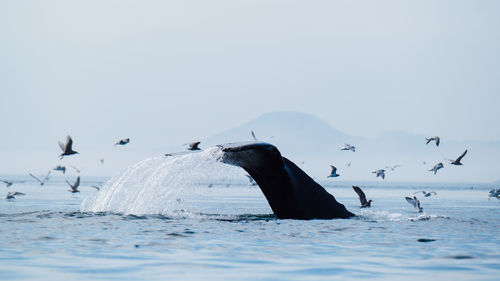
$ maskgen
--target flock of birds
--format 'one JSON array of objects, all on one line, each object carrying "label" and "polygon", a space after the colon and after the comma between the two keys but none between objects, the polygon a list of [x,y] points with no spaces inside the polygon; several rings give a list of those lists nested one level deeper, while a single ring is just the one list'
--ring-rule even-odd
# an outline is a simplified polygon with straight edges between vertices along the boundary
[{"label": "flock of birds", "polygon": [[[379,169],[372,172],[378,177],[385,179],[387,169],[393,171],[398,168],[402,166],[397,164],[393,166],[387,166],[383,169]],[[466,155],[468,150],[466,149],[459,157],[454,160],[452,159],[448,159],[451,165],[459,166],[464,164],[461,163],[462,158]],[[437,147],[440,143],[440,137],[436,136],[431,136],[433,137],[426,138],[426,145],[433,141],[434,141]],[[339,150],[345,151],[349,151],[356,152],[356,147],[350,144],[346,144]],[[337,173],[337,169],[334,165],[330,165],[331,169],[330,175],[326,177],[336,177],[341,176]],[[429,170],[436,174],[438,170],[444,168],[444,166],[442,162],[436,164],[433,168]],[[347,165],[349,167],[351,166],[351,162],[348,162]]]},{"label": "flock of birds", "polygon": [[[68,135],[64,143],[59,140],[58,144],[62,152],[59,156],[60,159],[62,159],[66,156],[70,156],[80,153],[74,150],[73,149],[73,142],[72,137]],[[44,176],[40,177],[35,176],[31,173],[27,173],[30,176],[42,186],[49,181],[52,171],[59,171],[65,174],[67,169],[66,166],[57,165]],[[68,181],[66,181],[70,188],[68,191],[72,193],[79,193],[80,180],[80,176],[78,176],[73,184]],[[22,196],[27,194],[15,191],[9,191],[4,199],[10,200],[14,200],[18,196]],[[201,149],[197,146],[201,143],[199,142],[188,143],[188,150],[194,151],[199,150]],[[22,183],[26,181],[0,180],[2,182],[8,187],[9,187],[16,183]],[[113,145],[125,145],[130,142],[130,138],[126,138],[118,141]],[[70,165],[78,174],[82,171],[76,167]],[[100,187],[95,185],[90,185],[90,186],[100,191]],[[100,159],[101,164],[104,164],[104,159]],[[166,154],[166,156],[173,155],[171,154]]]},{"label": "flock of birds", "polygon": [[[418,199],[414,194],[421,193],[426,197],[433,195],[437,195],[437,193],[433,191],[429,192],[423,191],[419,191],[414,193],[413,197],[405,197],[406,201],[410,204],[415,208],[417,212],[422,212],[423,210]],[[367,200],[366,196],[362,190],[357,186],[353,186],[354,191],[358,194],[361,205],[361,208],[371,207],[372,200]],[[376,176],[385,179],[386,174],[386,169],[390,169],[393,171],[397,168],[401,167],[401,165],[396,165],[392,166],[386,166],[385,169],[379,169],[373,172]],[[451,165],[457,165],[455,166],[463,165],[461,162],[462,158],[467,154],[467,148],[459,157],[454,160],[452,159],[448,159]],[[433,137],[426,138],[426,144],[428,144],[434,140],[436,146],[439,146],[440,142],[440,137],[436,136],[431,136]],[[337,168],[330,164],[331,172],[327,177],[335,178],[340,176],[337,172]],[[350,144],[346,144],[339,150],[345,151],[349,151],[356,152],[356,147]],[[495,197],[500,199],[500,189],[494,189],[490,191],[490,197]],[[434,172],[434,176],[438,170],[444,168],[442,161],[433,167],[430,171]],[[351,164],[350,162],[347,164],[348,168]]]},{"label": "flock of birds", "polygon": [[[58,158],[62,159],[66,156],[74,155],[79,153],[73,149],[73,142],[72,137],[68,135],[65,143],[58,141],[59,146],[62,151]],[[65,174],[67,168],[61,165],[57,165],[56,167],[49,171],[46,175],[42,177],[38,177],[29,172],[28,174],[42,186],[49,181],[52,171],[59,171]],[[70,188],[68,191],[72,193],[79,193],[80,180],[80,176],[78,176],[73,184],[68,181],[66,181]],[[22,196],[27,194],[15,191],[9,191],[4,199],[13,200],[17,196]],[[10,187],[15,183],[22,183],[25,181],[16,181],[0,180],[1,182],[5,183],[6,187]],[[118,141],[114,145],[125,145],[130,142],[130,138],[126,138]],[[76,167],[70,165],[78,174],[82,171]],[[95,185],[90,185],[90,186],[100,191],[100,187]],[[104,164],[104,159],[100,159],[101,164]]]},{"label": "flock of birds", "polygon": [[[73,139],[68,135],[65,143],[59,141],[58,144],[62,151],[58,158],[62,159],[66,156],[74,155],[79,153],[73,149]],[[413,194],[413,197],[405,197],[406,201],[413,206],[418,213],[423,211],[419,199],[414,195],[421,193],[426,197],[438,194],[435,192],[418,191]],[[61,171],[64,175],[67,167],[58,165],[50,171],[41,179],[30,173],[28,174],[37,181],[42,186],[49,180],[52,170],[57,171]],[[353,190],[357,193],[361,204],[361,208],[371,207],[372,200],[367,200],[365,193],[357,186],[352,186]],[[385,173],[387,168],[393,170],[402,166],[400,165],[395,165],[393,166],[386,166],[385,169],[379,169],[372,172],[378,177],[385,179]],[[80,177],[79,175],[73,184],[67,181],[65,182],[70,186],[69,192],[76,193],[80,192],[78,189],[80,185]],[[17,196],[23,196],[25,193],[14,191],[9,191],[5,198],[12,201]],[[467,148],[456,160],[448,159],[451,165],[464,165],[460,162],[467,152]],[[201,142],[197,141],[188,144],[187,150],[194,151],[201,150],[199,146]],[[489,194],[489,198],[496,198],[500,200],[500,188],[490,190]],[[426,139],[426,145],[433,141],[438,147],[440,143],[440,139],[437,135]],[[327,177],[335,178],[340,176],[337,172],[337,168],[330,164],[331,172]],[[356,152],[356,147],[350,144],[346,144],[339,150]],[[130,137],[116,141],[115,145],[127,145],[130,141]],[[436,172],[444,167],[441,161],[428,171]],[[13,181],[1,180],[8,188],[15,183],[21,183],[25,181]],[[253,186],[258,185],[250,175],[246,175],[249,181],[249,185]],[[95,189],[100,190],[100,186],[90,185]],[[251,133],[255,141],[258,141],[253,131]],[[70,166],[79,173],[81,170],[73,166]],[[165,156],[171,156],[175,154],[165,154]],[[350,166],[350,161],[346,166]],[[103,163],[104,159],[99,160]]]}]

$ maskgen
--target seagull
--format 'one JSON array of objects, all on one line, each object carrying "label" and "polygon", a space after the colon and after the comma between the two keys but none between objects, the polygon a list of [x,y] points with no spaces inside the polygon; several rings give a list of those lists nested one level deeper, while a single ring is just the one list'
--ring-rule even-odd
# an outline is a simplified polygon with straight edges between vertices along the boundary
[{"label": "seagull", "polygon": [[80,176],[78,176],[74,184],[73,185],[67,181],[66,181],[71,188],[70,192],[74,193],[81,192],[78,189],[78,188],[80,184]]},{"label": "seagull", "polygon": [[413,196],[413,198],[409,197],[405,197],[405,198],[409,204],[413,205],[417,212],[419,212],[419,213],[423,211],[423,209],[420,205],[420,201],[415,197],[417,196]]},{"label": "seagull", "polygon": [[428,144],[432,141],[435,141],[436,146],[439,146],[440,141],[440,137],[436,136],[433,136],[429,138],[426,138],[426,144]]},{"label": "seagull", "polygon": [[252,136],[255,141],[259,141],[258,140],[255,135],[253,131],[253,129],[251,132]]},{"label": "seagull", "polygon": [[248,177],[249,182],[249,186],[254,186],[258,184],[255,182],[255,181],[250,175],[246,175],[247,179]]},{"label": "seagull", "polygon": [[60,154],[60,158],[61,160],[64,156],[68,156],[74,154],[78,154],[78,152],[72,150],[72,146],[73,142],[71,137],[68,134],[67,139],[65,144],[59,141],[58,143],[63,153]]},{"label": "seagull", "polygon": [[437,164],[433,167],[434,168],[427,170],[429,171],[433,171],[435,176],[435,174],[436,174],[438,170],[444,167],[443,163],[441,162]]},{"label": "seagull", "polygon": [[125,138],[127,139],[122,139],[115,143],[115,147],[117,145],[125,145],[129,143],[130,142],[130,138]]},{"label": "seagull", "polygon": [[6,185],[6,187],[10,187],[13,183],[12,181],[0,180],[1,181],[5,183]]},{"label": "seagull", "polygon": [[500,199],[500,188],[496,189],[494,188],[495,189],[491,189],[489,192],[488,198],[489,197],[493,197],[499,199]]},{"label": "seagull", "polygon": [[340,175],[336,173],[337,169],[335,166],[331,165],[330,164],[331,170],[331,174],[326,177],[336,177],[340,176]]},{"label": "seagull", "polygon": [[382,177],[382,179],[385,179],[385,171],[384,169],[381,169],[377,170],[371,173],[375,173],[376,175],[376,177]]},{"label": "seagull", "polygon": [[98,160],[101,162],[99,163],[104,164],[104,158],[102,158]]},{"label": "seagull", "polygon": [[199,142],[192,142],[194,143],[190,143],[188,149],[189,150],[199,150],[201,149],[197,146],[201,143]]},{"label": "seagull", "polygon": [[49,171],[43,180],[41,180],[34,176],[33,174],[29,173],[29,175],[39,182],[42,187],[45,183],[45,182],[49,180],[49,177],[51,173],[51,171]]},{"label": "seagull", "polygon": [[15,199],[15,196],[19,195],[20,196],[24,196],[25,194],[26,193],[16,192],[10,191],[12,192],[8,192],[6,197],[5,198],[5,199],[10,200]]},{"label": "seagull", "polygon": [[423,191],[418,191],[412,194],[423,193],[425,197],[430,197],[432,194],[437,195],[437,193],[433,191],[429,192]]},{"label": "seagull", "polygon": [[352,186],[352,187],[357,194],[358,194],[361,205],[360,209],[361,208],[371,207],[371,204],[372,200],[367,201],[364,192],[357,186]]},{"label": "seagull", "polygon": [[59,165],[57,166],[52,170],[60,171],[64,172],[62,173],[65,174],[66,168],[67,167]]},{"label": "seagull", "polygon": [[455,165],[464,165],[460,162],[462,158],[466,155],[467,151],[467,149],[455,160],[453,160],[449,159],[450,163],[450,164]]},{"label": "seagull", "polygon": [[355,146],[353,146],[349,144],[345,144],[344,147],[343,147],[339,150],[351,150],[351,151],[355,152]]}]

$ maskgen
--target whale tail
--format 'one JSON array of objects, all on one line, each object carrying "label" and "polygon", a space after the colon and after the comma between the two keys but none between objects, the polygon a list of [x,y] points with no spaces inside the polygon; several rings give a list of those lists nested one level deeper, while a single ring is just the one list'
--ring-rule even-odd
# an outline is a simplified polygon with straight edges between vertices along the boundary
[{"label": "whale tail", "polygon": [[224,163],[241,167],[252,176],[261,189],[269,203],[272,210],[277,217],[283,219],[319,219],[348,218],[355,215],[348,211],[345,206],[337,202],[336,199],[291,161],[281,155],[278,149],[273,145],[261,142],[255,142],[253,143],[218,145],[224,153],[220,161]]}]

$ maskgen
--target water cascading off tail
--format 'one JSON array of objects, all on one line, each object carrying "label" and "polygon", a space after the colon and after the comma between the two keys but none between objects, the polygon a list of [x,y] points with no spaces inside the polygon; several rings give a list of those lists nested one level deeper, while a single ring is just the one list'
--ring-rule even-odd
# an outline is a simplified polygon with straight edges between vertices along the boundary
[{"label": "water cascading off tail", "polygon": [[[167,157],[163,156],[152,157],[130,167],[120,175],[114,177],[107,182],[100,191],[92,194],[82,201],[80,210],[84,212],[108,212],[139,215],[150,214],[173,215],[183,207],[179,203],[181,198],[188,198],[193,194],[199,195],[202,190],[208,190],[207,185],[212,182],[232,182],[244,179],[244,169],[224,164],[218,161],[222,153],[218,147],[212,147],[200,152]],[[196,210],[189,210],[195,213]]]}]

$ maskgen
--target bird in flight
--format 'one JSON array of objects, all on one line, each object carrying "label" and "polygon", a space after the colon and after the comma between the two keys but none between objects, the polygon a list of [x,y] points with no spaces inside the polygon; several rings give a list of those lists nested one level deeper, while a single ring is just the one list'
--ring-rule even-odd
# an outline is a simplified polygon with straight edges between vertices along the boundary
[{"label": "bird in flight", "polygon": [[405,198],[409,204],[413,205],[417,212],[419,212],[419,213],[423,211],[423,209],[420,205],[420,201],[415,197],[417,196],[413,196],[413,198],[409,197],[405,197]]},{"label": "bird in flight", "polygon": [[428,144],[432,141],[435,141],[436,146],[439,146],[440,141],[440,137],[436,136],[433,136],[429,138],[426,138],[426,144]]},{"label": "bird in flight", "polygon": [[467,149],[455,160],[453,160],[449,159],[450,163],[450,164],[455,165],[464,165],[461,163],[461,159],[466,155],[467,151]]},{"label": "bird in flight", "polygon": [[43,180],[41,180],[32,174],[30,172],[29,175],[35,179],[35,180],[39,182],[42,187],[45,183],[46,182],[49,180],[49,177],[51,173],[51,171],[49,171],[46,176],[45,176]]},{"label": "bird in flight", "polygon": [[5,199],[10,200],[16,199],[15,198],[15,196],[23,196],[26,194],[24,193],[12,191],[10,192],[8,192],[6,197],[5,198]]},{"label": "bird in flight", "polygon": [[189,145],[188,150],[199,150],[201,149],[197,146],[201,143],[199,142],[194,142],[189,144],[187,145]]},{"label": "bird in flight", "polygon": [[70,192],[74,193],[81,192],[78,189],[78,188],[80,184],[80,176],[78,176],[74,184],[69,183],[71,182],[66,181],[67,183],[71,188]]},{"label": "bird in flight", "polygon": [[53,169],[53,170],[58,171],[62,171],[63,173],[64,174],[65,174],[66,168],[67,167],[59,165],[54,168]]},{"label": "bird in flight", "polygon": [[494,198],[500,199],[500,188],[496,189],[494,188],[490,190],[489,193],[488,197],[490,197],[487,199]]},{"label": "bird in flight", "polygon": [[439,162],[441,163],[436,164],[433,168],[428,170],[429,171],[433,171],[435,176],[435,174],[436,174],[438,170],[444,167],[443,163]]},{"label": "bird in flight", "polygon": [[75,154],[79,154],[78,152],[73,150],[72,147],[73,141],[70,135],[68,135],[67,138],[66,143],[63,143],[59,141],[58,143],[60,147],[63,152],[60,155],[60,159],[61,159],[65,156],[67,156]]},{"label": "bird in flight", "polygon": [[361,208],[371,207],[371,204],[372,200],[369,200],[367,201],[365,193],[357,186],[352,186],[352,187],[357,194],[358,194],[361,205]]},{"label": "bird in flight", "polygon": [[371,172],[376,174],[376,177],[382,177],[380,178],[385,179],[385,171],[384,169],[381,169]]},{"label": "bird in flight", "polygon": [[350,150],[354,152],[355,152],[355,146],[353,146],[349,144],[345,144],[344,147],[343,147],[339,150],[344,150],[348,151],[346,150]]},{"label": "bird in flight", "polygon": [[331,165],[330,164],[331,170],[331,174],[326,177],[338,177],[341,175],[337,174],[337,168],[335,166]]},{"label": "bird in flight", "polygon": [[433,191],[429,192],[423,191],[418,191],[412,194],[423,193],[425,197],[430,197],[432,194],[437,195],[437,193]]},{"label": "bird in flight", "polygon": [[130,142],[130,138],[124,138],[126,139],[122,139],[115,143],[115,147],[117,145],[125,145],[129,143]]},{"label": "bird in flight", "polygon": [[0,180],[2,182],[6,184],[6,187],[10,187],[11,186],[15,183],[22,183],[25,181],[15,181],[9,180],[11,181],[5,180]]}]

